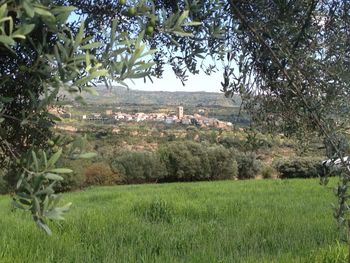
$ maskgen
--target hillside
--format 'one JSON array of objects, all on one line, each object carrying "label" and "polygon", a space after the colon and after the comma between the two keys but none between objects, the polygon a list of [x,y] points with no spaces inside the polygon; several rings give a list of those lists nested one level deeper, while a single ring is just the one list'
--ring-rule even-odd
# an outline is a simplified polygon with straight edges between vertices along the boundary
[{"label": "hillside", "polygon": [[[241,101],[239,97],[229,98],[225,98],[224,93],[202,92],[176,92],[154,91],[133,90],[121,87],[113,87],[110,91],[104,86],[99,86],[96,88],[99,95],[95,96],[86,93],[82,95],[86,102],[97,104],[124,104],[159,105],[174,105],[195,106],[209,106],[232,107],[237,107],[240,105]],[[69,95],[65,94],[69,98],[73,98]]]}]

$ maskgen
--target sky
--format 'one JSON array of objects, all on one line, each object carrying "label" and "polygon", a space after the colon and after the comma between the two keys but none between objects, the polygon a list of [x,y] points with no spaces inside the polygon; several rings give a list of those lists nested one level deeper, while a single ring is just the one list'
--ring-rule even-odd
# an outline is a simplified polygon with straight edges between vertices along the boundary
[{"label": "sky", "polygon": [[[217,72],[213,73],[209,76],[204,73],[200,71],[199,74],[193,75],[188,72],[188,79],[185,83],[185,86],[182,85],[181,80],[177,79],[170,66],[164,68],[164,73],[162,79],[153,78],[153,83],[147,79],[147,81],[145,84],[143,79],[134,80],[135,84],[130,81],[126,81],[130,89],[152,91],[195,91],[216,92],[220,93],[221,85],[221,81],[223,80],[222,71]],[[80,19],[75,13],[72,13],[68,20],[69,21],[76,21]]]},{"label": "sky", "polygon": [[129,88],[132,89],[151,91],[197,91],[216,92],[220,92],[221,86],[220,82],[223,81],[222,72],[213,73],[209,76],[202,72],[196,75],[188,74],[188,79],[185,83],[184,87],[181,82],[175,75],[170,68],[166,68],[164,72],[163,78],[159,79],[153,78],[153,83],[147,79],[146,83],[141,79],[134,80],[135,84],[128,82]]}]

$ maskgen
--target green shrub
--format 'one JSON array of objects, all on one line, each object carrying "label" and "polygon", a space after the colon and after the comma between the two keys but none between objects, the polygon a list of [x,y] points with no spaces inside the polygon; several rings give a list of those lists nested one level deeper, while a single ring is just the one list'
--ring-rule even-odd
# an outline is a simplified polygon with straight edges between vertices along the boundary
[{"label": "green shrub", "polygon": [[264,166],[261,171],[261,174],[264,179],[266,179],[273,178],[273,177],[276,172],[276,171],[273,167],[269,166]]},{"label": "green shrub", "polygon": [[61,165],[70,169],[74,171],[71,173],[64,174],[60,175],[65,179],[62,181],[58,181],[55,186],[55,191],[60,192],[65,192],[83,188],[85,185],[85,178],[84,169],[88,166],[89,166],[91,161],[89,160],[72,160],[65,159],[61,160]]},{"label": "green shrub", "polygon": [[323,159],[314,157],[296,157],[289,159],[280,159],[275,163],[275,167],[279,174],[280,178],[309,178],[321,176],[324,174],[324,171],[321,163]]},{"label": "green shrub", "polygon": [[244,141],[237,137],[229,136],[231,137],[224,137],[219,139],[219,144],[223,145],[226,148],[234,148],[241,149],[243,147]]},{"label": "green shrub", "polygon": [[250,179],[255,177],[259,172],[261,168],[261,163],[258,159],[257,161],[255,154],[241,154],[236,156],[236,160],[238,165],[238,179]]},{"label": "green shrub", "polygon": [[125,151],[120,153],[112,159],[111,164],[113,171],[123,176],[126,183],[135,183],[152,182],[156,182],[160,180],[166,176],[166,170],[164,165],[161,161],[158,155],[155,153],[143,151],[144,152],[130,151]]},{"label": "green shrub", "polygon": [[187,126],[186,133],[186,137],[185,135],[186,140],[194,141],[196,138],[197,137],[199,136],[199,132],[197,128],[193,126],[189,126],[188,128]]},{"label": "green shrub", "polygon": [[63,181],[59,181],[55,186],[55,190],[58,192],[65,192],[83,188],[85,185],[85,176],[83,173],[77,172],[73,170],[73,172],[68,174],[64,174],[60,175],[65,179]]},{"label": "green shrub", "polygon": [[207,149],[208,156],[210,167],[210,180],[232,179],[238,176],[238,168],[237,163],[234,157],[229,150],[228,150],[222,146],[212,146]]},{"label": "green shrub", "polygon": [[248,134],[246,142],[244,147],[245,147],[246,150],[251,150],[256,151],[260,149],[265,149],[265,150],[269,149],[273,147],[277,144],[276,142],[271,136],[262,134],[261,133],[257,133],[254,135],[250,135]]},{"label": "green shrub", "polygon": [[160,156],[163,163],[164,163],[167,170],[167,175],[163,181],[171,182],[172,181],[195,181],[206,180],[210,179],[211,171],[208,155],[206,147],[199,143],[188,141],[183,142],[177,142],[169,143],[163,146],[159,151]]},{"label": "green shrub", "polygon": [[211,144],[216,144],[218,139],[218,132],[214,130],[210,130],[212,131],[206,131],[201,133],[200,136],[200,140],[203,142],[207,142]]},{"label": "green shrub", "polygon": [[237,163],[236,162],[234,156],[231,151],[220,145],[212,146],[202,143],[198,143],[190,141],[184,141],[186,142],[169,143],[160,148],[159,151],[160,156],[166,167],[167,171],[167,176],[162,181],[190,181],[213,180],[231,179],[237,177],[238,173]]},{"label": "green shrub", "polygon": [[101,162],[99,162],[91,165],[85,169],[85,185],[89,186],[94,185],[112,185],[117,183],[118,181],[118,175],[114,173],[113,172],[108,164]]}]

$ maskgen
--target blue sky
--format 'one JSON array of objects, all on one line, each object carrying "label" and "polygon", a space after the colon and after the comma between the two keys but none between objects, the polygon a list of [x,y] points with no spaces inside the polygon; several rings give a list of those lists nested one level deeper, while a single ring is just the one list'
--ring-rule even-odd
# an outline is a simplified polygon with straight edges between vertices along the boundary
[{"label": "blue sky", "polygon": [[130,89],[144,90],[153,91],[197,91],[216,92],[220,92],[221,86],[220,82],[223,80],[222,72],[213,73],[213,74],[209,76],[202,72],[196,75],[189,74],[188,80],[185,84],[185,86],[183,86],[180,80],[176,78],[174,74],[170,68],[166,68],[162,79],[153,79],[153,84],[148,79],[145,84],[142,78],[135,81],[134,80],[135,84],[128,82]]}]

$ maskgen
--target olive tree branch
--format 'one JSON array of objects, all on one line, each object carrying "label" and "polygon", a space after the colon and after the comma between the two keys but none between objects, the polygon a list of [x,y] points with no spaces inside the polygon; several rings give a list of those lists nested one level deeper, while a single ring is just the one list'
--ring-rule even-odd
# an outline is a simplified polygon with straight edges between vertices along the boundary
[{"label": "olive tree branch", "polygon": [[[236,5],[233,0],[231,0],[231,5],[240,21],[246,25],[250,32],[253,38],[254,38],[261,44],[266,47],[270,54],[274,62],[275,62],[291,85],[293,94],[299,97],[302,101],[304,105],[308,110],[311,116],[317,125],[325,136],[330,142],[336,151],[338,156],[341,160],[342,163],[349,173],[348,176],[350,176],[350,168],[343,159],[343,154],[342,154],[330,135],[330,131],[324,126],[322,120],[316,115],[311,106],[307,101],[305,97],[302,93],[300,87],[298,86],[282,64],[275,51],[271,48],[257,31],[248,21],[244,15]],[[302,74],[298,68],[298,73]],[[278,48],[283,52],[281,47]],[[311,11],[310,17],[312,13]]]}]

